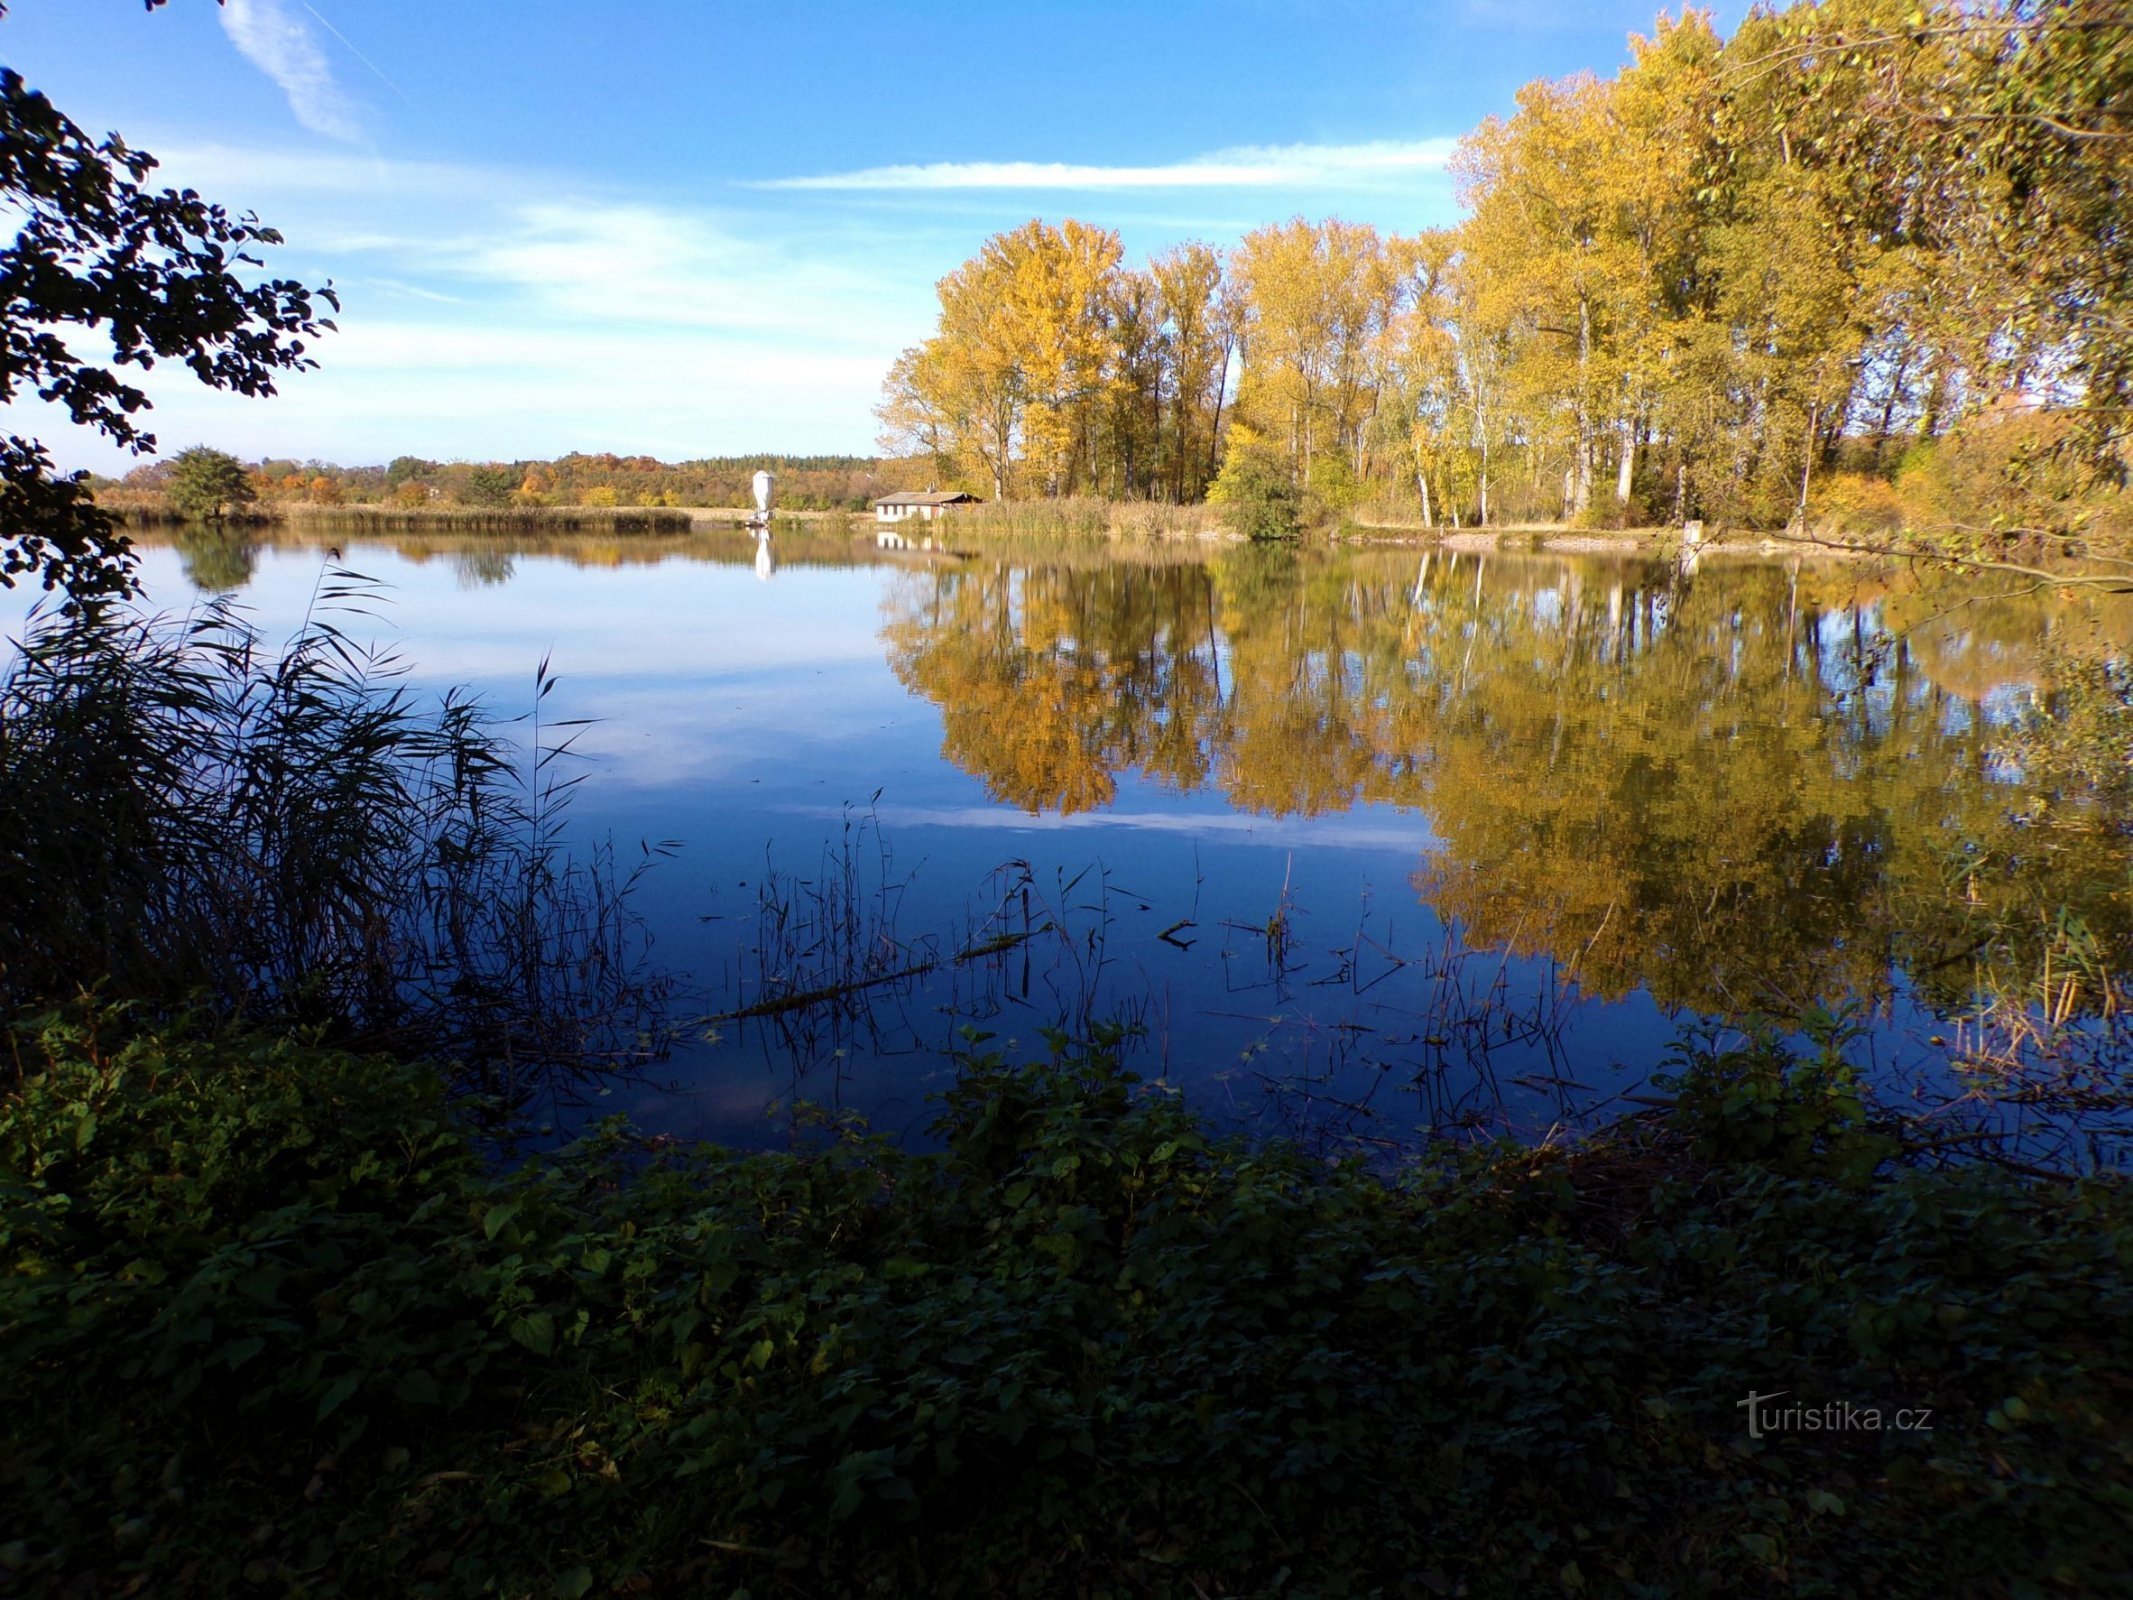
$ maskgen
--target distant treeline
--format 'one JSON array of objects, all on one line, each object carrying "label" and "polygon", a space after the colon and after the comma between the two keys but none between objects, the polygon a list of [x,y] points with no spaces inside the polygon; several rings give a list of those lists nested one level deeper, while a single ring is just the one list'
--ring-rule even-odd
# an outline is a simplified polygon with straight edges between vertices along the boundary
[{"label": "distant treeline", "polygon": [[[667,463],[648,456],[574,453],[557,459],[483,463],[439,462],[404,454],[385,465],[355,466],[277,458],[246,464],[258,512],[299,504],[325,506],[463,507],[479,511],[549,507],[737,507],[751,504],[751,479],[756,470],[769,470],[778,477],[777,504],[784,510],[862,510],[883,493],[925,484],[926,463],[840,455],[788,456],[765,454]],[[97,479],[92,484],[105,507],[153,517],[164,508],[173,468],[167,459],[135,470],[121,480]]]},{"label": "distant treeline", "polygon": [[1070,220],[1003,232],[939,285],[938,331],[894,363],[880,410],[883,448],[935,461],[940,478],[1000,499],[1097,494],[1186,500],[1280,480],[1321,513],[1397,501],[1424,522],[1715,520],[1771,528],[1803,517],[1854,526],[1980,524],[2002,531],[2089,532],[2125,519],[2133,389],[2133,25],[2119,0],[1829,0],[1754,12],[1725,40],[1701,11],[1661,20],[1617,75],[1528,84],[1509,119],[1491,118],[1462,141],[1451,165],[1467,215],[1458,226],[1400,238],[1359,222],[1295,219],[1258,229],[1228,251],[1187,243],[1133,266],[1114,231]]}]

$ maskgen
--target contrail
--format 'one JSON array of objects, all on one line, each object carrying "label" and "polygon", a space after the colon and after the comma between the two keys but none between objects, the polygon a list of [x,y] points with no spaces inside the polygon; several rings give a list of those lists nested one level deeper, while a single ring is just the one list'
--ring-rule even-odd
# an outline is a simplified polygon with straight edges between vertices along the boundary
[{"label": "contrail", "polygon": [[300,0],[306,10],[362,64],[412,107],[413,103],[410,97],[365,55],[333,24],[307,0]]}]

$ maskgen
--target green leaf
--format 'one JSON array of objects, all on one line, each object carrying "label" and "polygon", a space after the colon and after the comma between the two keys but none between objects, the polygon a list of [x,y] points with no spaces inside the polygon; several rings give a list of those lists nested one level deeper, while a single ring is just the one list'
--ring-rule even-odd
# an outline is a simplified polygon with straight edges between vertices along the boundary
[{"label": "green leaf", "polygon": [[217,1357],[233,1371],[258,1355],[265,1347],[266,1341],[260,1337],[254,1336],[230,1341],[217,1352]]},{"label": "green leaf", "polygon": [[359,1388],[359,1378],[350,1373],[335,1381],[321,1398],[316,1413],[316,1420],[322,1421],[339,1409]]},{"label": "green leaf", "polygon": [[515,1341],[538,1355],[546,1356],[552,1353],[554,1342],[554,1322],[552,1314],[546,1311],[536,1311],[515,1316],[509,1325],[509,1335]]}]

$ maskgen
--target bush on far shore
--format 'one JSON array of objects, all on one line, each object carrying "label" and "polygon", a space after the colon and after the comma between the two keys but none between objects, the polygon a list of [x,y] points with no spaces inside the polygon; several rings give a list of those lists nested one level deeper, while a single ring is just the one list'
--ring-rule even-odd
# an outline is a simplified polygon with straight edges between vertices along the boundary
[{"label": "bush on far shore", "polygon": [[1248,441],[1239,443],[1234,440],[1209,494],[1209,502],[1219,507],[1225,523],[1237,535],[1256,541],[1294,538],[1300,530],[1305,510],[1304,495],[1296,488],[1286,464],[1273,453]]}]

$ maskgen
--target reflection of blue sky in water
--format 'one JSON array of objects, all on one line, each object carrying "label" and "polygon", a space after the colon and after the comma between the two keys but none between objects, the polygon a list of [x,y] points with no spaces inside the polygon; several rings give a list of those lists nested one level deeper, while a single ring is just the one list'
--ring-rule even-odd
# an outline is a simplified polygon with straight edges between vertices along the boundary
[{"label": "reflection of blue sky in water", "polygon": [[[758,899],[767,871],[824,882],[825,848],[872,808],[855,867],[872,909],[893,908],[896,937],[944,956],[1005,923],[984,920],[1015,894],[997,869],[1020,860],[1037,922],[1064,926],[1020,951],[876,990],[865,1020],[811,1029],[805,1018],[720,1024],[720,1042],[687,1049],[647,1084],[623,1085],[601,1104],[677,1132],[760,1140],[764,1105],[796,1094],[864,1108],[886,1128],[922,1127],[959,1024],[970,1019],[1029,1050],[1062,1009],[1126,1010],[1146,1028],[1135,1066],[1171,1076],[1218,1112],[1307,1114],[1364,1124],[1387,1136],[1460,1119],[1535,1131],[1637,1083],[1615,1063],[1655,1061],[1674,1029],[1648,995],[1581,1002],[1561,987],[1567,956],[1462,954],[1416,891],[1418,869],[1445,847],[1432,820],[1415,806],[1365,802],[1317,816],[1272,816],[1232,807],[1216,782],[1181,789],[1128,769],[1108,802],[1067,816],[993,801],[984,777],[943,760],[943,710],[899,682],[885,659],[885,600],[910,594],[914,565],[826,566],[781,555],[775,582],[758,582],[752,542],[742,535],[707,544],[720,558],[579,566],[553,555],[513,551],[507,579],[469,586],[451,554],[414,562],[379,546],[351,546],[347,564],[387,582],[379,621],[341,619],[348,632],[392,641],[420,695],[467,684],[502,718],[529,709],[535,665],[546,655],[560,684],[543,716],[596,718],[577,746],[596,761],[573,804],[579,838],[611,833],[627,863],[639,840],[685,842],[642,891],[660,962],[701,980],[706,1012],[728,1011],[752,995]],[[310,603],[322,563],[312,549],[265,548],[240,599],[272,639],[287,635]],[[142,568],[151,595],[168,606],[190,600],[177,552],[151,547]],[[1542,582],[1508,603],[1553,628],[1569,604],[1559,583]],[[1874,1047],[1883,1064],[1903,1055],[1913,1015],[1901,1000]],[[1289,972],[1270,975],[1266,923],[1286,907]]]},{"label": "reflection of blue sky in water", "polygon": [[1137,812],[1112,805],[1100,811],[1068,815],[1016,813],[1003,816],[1000,808],[928,809],[882,805],[874,809],[884,825],[1008,830],[1053,833],[1064,831],[1117,832],[1144,830],[1195,838],[1222,839],[1246,838],[1263,847],[1335,849],[1427,849],[1435,842],[1425,818],[1389,811],[1383,823],[1373,823],[1369,814],[1311,818],[1273,818],[1222,811]]}]

